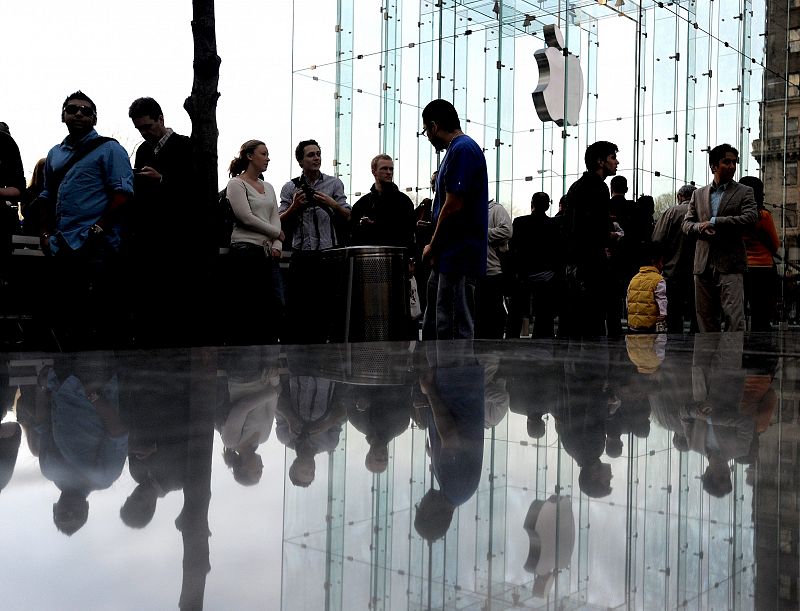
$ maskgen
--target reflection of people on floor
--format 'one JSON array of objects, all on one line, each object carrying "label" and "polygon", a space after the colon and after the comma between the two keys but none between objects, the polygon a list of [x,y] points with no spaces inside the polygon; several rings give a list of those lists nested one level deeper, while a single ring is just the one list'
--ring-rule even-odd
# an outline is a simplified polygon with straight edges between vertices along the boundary
[{"label": "reflection of people on floor", "polygon": [[474,355],[471,341],[458,341],[427,344],[428,368],[421,371],[419,380],[422,391],[428,399],[428,406],[422,410],[427,423],[428,451],[434,476],[439,488],[431,487],[418,504],[414,524],[416,530],[421,537],[431,542],[443,537],[450,526],[456,507],[466,502],[477,490],[481,475],[483,451],[484,399],[484,371]]},{"label": "reflection of people on floor", "polygon": [[749,455],[754,441],[755,427],[753,419],[739,412],[744,391],[745,373],[742,368],[743,334],[732,332],[725,334],[701,334],[696,337],[692,369],[693,404],[687,407],[683,420],[684,434],[688,448],[705,455],[709,463],[702,477],[703,489],[713,496],[722,497],[731,492],[733,488],[729,463],[731,459],[745,460]]},{"label": "reflection of people on floor", "polygon": [[632,434],[639,438],[645,438],[649,435],[650,425],[651,398],[659,395],[661,391],[661,384],[659,368],[664,357],[665,335],[627,335],[626,339],[628,360],[618,350],[613,353],[615,357],[620,357],[619,361],[611,362],[609,367],[608,400],[609,412],[606,424],[606,455],[611,458],[616,458],[622,455],[623,447],[622,435]]},{"label": "reflection of people on floor", "polygon": [[296,452],[296,456],[289,470],[290,481],[296,486],[308,487],[315,478],[316,467],[315,458],[316,454],[324,452],[332,452],[338,444],[347,409],[344,386],[325,378],[306,375],[292,375],[292,358],[290,353],[289,360],[290,374],[278,401],[276,417],[276,435],[282,443]]},{"label": "reflection of people on floor", "polygon": [[232,469],[234,480],[243,485],[253,485],[260,481],[263,470],[263,461],[255,450],[268,439],[272,429],[280,388],[278,367],[279,346],[273,345],[244,347],[232,351],[224,364],[227,375],[227,400],[223,406],[224,416],[218,419],[217,427],[224,445],[224,459],[227,466]]},{"label": "reflection of people on floor", "polygon": [[155,367],[152,360],[144,362],[134,357],[120,367],[121,404],[130,424],[130,433],[128,451],[128,469],[137,485],[120,508],[120,518],[129,528],[145,528],[153,519],[158,501],[170,492],[183,489],[186,481],[189,436],[191,435],[189,412],[190,390],[190,368],[188,351],[178,350],[170,353],[169,358],[159,359]]},{"label": "reflection of people on floor", "polygon": [[534,439],[541,439],[546,433],[546,424],[543,418],[554,409],[558,398],[559,378],[563,373],[563,365],[554,358],[552,347],[538,347],[533,344],[524,360],[517,360],[509,363],[509,399],[511,412],[527,416],[527,435]]},{"label": "reflection of people on floor", "polygon": [[603,344],[575,342],[570,344],[565,362],[560,399],[554,412],[555,427],[564,450],[572,457],[580,468],[578,483],[581,491],[589,497],[600,498],[611,494],[611,465],[599,460],[605,450],[606,434],[605,428],[610,406],[615,402],[615,394],[608,384],[608,348]]},{"label": "reflection of people on floor", "polygon": [[500,424],[507,414],[510,402],[506,372],[501,369],[501,361],[498,354],[487,350],[478,354],[478,360],[484,370],[485,407],[484,428],[489,429]]},{"label": "reflection of people on floor", "polygon": [[0,360],[0,492],[6,487],[13,474],[21,441],[22,430],[19,424],[15,422],[2,422],[13,403],[16,387],[12,388],[9,384],[8,365],[6,361]]},{"label": "reflection of people on floor", "polygon": [[681,419],[681,415],[685,406],[693,401],[691,385],[687,379],[687,372],[691,371],[694,340],[695,335],[671,335],[667,344],[664,358],[658,369],[658,378],[660,382],[657,392],[649,393],[649,397],[653,420],[661,427],[673,432],[673,446],[680,451],[686,451],[687,447],[683,435],[683,423]]},{"label": "reflection of people on floor", "polygon": [[60,498],[53,506],[54,523],[62,533],[71,535],[84,525],[88,517],[88,496],[93,491],[107,488],[119,477],[124,466],[128,448],[128,430],[120,417],[118,380],[113,357],[109,354],[93,353],[79,355],[66,355],[57,359],[52,368],[44,368],[40,374],[42,392],[49,396],[37,426],[37,432],[40,437],[40,467],[43,475],[55,483],[61,492]]},{"label": "reflection of people on floor", "polygon": [[666,334],[642,334],[640,335],[626,335],[625,337],[627,352],[631,362],[637,367],[637,371],[641,374],[654,374],[659,368],[665,357],[667,338]]},{"label": "reflection of people on floor", "polygon": [[402,434],[409,426],[411,417],[412,407],[411,387],[407,386],[393,385],[389,386],[361,386],[353,389],[352,398],[347,410],[349,422],[360,432],[365,435],[369,448],[365,460],[365,467],[374,474],[385,472],[388,466],[389,454],[389,445],[394,438]]}]

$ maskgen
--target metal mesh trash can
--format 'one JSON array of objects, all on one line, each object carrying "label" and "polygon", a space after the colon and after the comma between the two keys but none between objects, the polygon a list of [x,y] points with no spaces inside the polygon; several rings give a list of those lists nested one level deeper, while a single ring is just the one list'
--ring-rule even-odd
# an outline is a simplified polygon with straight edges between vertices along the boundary
[{"label": "metal mesh trash can", "polygon": [[405,249],[400,247],[359,246],[346,248],[344,297],[345,301],[344,339],[351,342],[400,340],[408,338],[410,316]]}]

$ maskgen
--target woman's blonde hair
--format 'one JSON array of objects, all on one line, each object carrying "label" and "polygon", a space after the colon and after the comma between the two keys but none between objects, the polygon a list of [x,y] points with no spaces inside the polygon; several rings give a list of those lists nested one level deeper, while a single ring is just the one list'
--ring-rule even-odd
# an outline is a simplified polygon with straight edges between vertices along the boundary
[{"label": "woman's blonde hair", "polygon": [[229,168],[229,177],[235,177],[242,173],[247,167],[250,161],[248,155],[253,154],[256,148],[262,145],[266,146],[263,141],[253,139],[247,141],[241,145],[238,157],[234,158],[231,162]]}]

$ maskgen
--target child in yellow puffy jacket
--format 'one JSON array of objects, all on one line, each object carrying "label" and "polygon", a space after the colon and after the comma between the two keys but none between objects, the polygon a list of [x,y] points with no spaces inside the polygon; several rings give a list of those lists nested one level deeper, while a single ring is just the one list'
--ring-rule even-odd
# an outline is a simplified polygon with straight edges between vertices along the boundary
[{"label": "child in yellow puffy jacket", "polygon": [[634,333],[656,333],[658,324],[666,320],[667,307],[666,284],[660,272],[662,267],[660,254],[656,245],[650,244],[644,251],[642,265],[637,273],[632,279],[628,287],[627,293],[628,329]]}]

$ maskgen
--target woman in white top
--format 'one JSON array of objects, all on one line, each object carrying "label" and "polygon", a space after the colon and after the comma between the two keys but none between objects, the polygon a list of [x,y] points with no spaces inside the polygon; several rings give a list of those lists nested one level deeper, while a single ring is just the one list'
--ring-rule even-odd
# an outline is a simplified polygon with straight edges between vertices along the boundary
[{"label": "woman in white top", "polygon": [[230,180],[225,190],[235,217],[229,254],[231,286],[230,296],[246,295],[254,315],[245,315],[237,308],[232,311],[228,321],[228,341],[235,344],[252,344],[275,343],[283,312],[283,290],[279,264],[284,236],[281,226],[276,195],[273,186],[261,179],[270,162],[268,150],[263,141],[250,140],[241,145],[238,157],[232,160],[229,170]]}]

